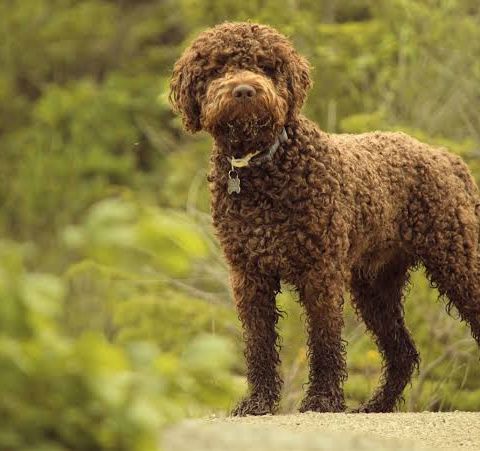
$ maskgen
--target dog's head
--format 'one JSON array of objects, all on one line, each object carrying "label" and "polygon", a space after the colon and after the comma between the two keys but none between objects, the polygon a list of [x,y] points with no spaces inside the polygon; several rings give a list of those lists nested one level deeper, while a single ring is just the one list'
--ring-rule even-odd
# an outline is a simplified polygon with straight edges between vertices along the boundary
[{"label": "dog's head", "polygon": [[305,99],[307,90],[311,85],[308,62],[296,52],[289,40],[271,27],[248,23],[224,23],[201,33],[175,64],[171,84],[170,99],[176,111],[182,114],[185,128],[191,132],[206,130],[216,138],[225,140],[232,144],[250,142],[257,144],[271,144],[284,125],[296,117]]}]

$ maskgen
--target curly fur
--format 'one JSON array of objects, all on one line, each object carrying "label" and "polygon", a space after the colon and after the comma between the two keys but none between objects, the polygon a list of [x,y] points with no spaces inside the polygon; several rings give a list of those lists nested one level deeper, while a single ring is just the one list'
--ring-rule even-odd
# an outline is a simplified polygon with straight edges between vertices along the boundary
[{"label": "curly fur", "polygon": [[[469,323],[474,338],[480,343],[479,217],[480,195],[467,167],[459,157],[426,145],[403,133],[327,134],[299,113],[310,83],[308,62],[294,50],[287,38],[268,26],[246,23],[226,23],[203,32],[183,54],[174,67],[170,99],[190,132],[206,129],[214,138],[210,176],[213,222],[231,271],[231,283],[244,333],[250,392],[232,413],[237,415],[270,413],[277,407],[282,382],[277,370],[279,359],[276,326],[279,316],[274,300],[282,280],[295,285],[306,312],[310,368],[308,389],[301,406],[302,411],[343,411],[345,407],[342,385],[346,377],[345,352],[341,336],[343,293],[349,288],[357,312],[373,335],[384,358],[382,383],[371,399],[358,410],[369,412],[388,412],[394,408],[419,361],[418,353],[403,320],[402,294],[411,268],[418,264],[425,265],[431,280],[458,310],[462,319]],[[272,160],[238,170],[242,186],[239,194],[227,194],[229,158],[271,146],[283,126],[289,139],[279,147]],[[251,102],[240,102],[232,96],[232,88],[247,83],[255,88],[256,95]]]}]

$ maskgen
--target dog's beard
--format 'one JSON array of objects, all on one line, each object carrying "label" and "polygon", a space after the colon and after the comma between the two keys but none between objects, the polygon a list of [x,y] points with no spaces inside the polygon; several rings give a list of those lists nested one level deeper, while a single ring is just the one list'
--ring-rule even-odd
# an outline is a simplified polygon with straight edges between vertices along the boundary
[{"label": "dog's beard", "polygon": [[239,116],[232,119],[220,122],[215,128],[214,135],[224,143],[227,147],[233,151],[237,158],[247,153],[268,148],[275,140],[281,128],[281,124],[276,124],[273,117],[268,114],[262,114],[260,115],[253,115]]},{"label": "dog's beard", "polygon": [[270,108],[266,105],[252,105],[245,108],[240,107],[232,103],[228,105],[222,110],[218,110],[216,117],[209,124],[208,130],[217,141],[232,155],[236,157],[241,157],[251,152],[267,149],[274,143],[281,131],[284,124],[284,115],[280,108],[274,109]]}]

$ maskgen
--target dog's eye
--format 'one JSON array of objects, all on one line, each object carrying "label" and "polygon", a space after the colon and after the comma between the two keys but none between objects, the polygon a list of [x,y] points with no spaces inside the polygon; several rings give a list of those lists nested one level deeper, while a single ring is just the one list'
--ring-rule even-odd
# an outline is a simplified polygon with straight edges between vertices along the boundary
[{"label": "dog's eye", "polygon": [[272,78],[275,76],[276,72],[275,67],[271,66],[263,66],[262,69],[265,74],[269,77]]},{"label": "dog's eye", "polygon": [[224,68],[222,67],[216,67],[211,70],[211,74],[213,74],[215,76],[220,75],[224,72]]}]

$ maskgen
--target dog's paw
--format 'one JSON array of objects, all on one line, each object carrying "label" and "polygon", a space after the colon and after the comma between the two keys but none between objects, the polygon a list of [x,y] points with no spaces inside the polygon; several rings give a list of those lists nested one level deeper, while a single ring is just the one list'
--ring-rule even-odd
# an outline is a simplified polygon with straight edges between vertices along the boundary
[{"label": "dog's paw", "polygon": [[233,416],[262,415],[273,414],[275,409],[275,402],[257,395],[255,395],[242,399],[238,404],[232,411],[230,415]]},{"label": "dog's paw", "polygon": [[389,403],[382,403],[374,402],[363,404],[357,408],[349,410],[349,413],[389,413],[394,411],[395,404]]},{"label": "dog's paw", "polygon": [[302,402],[299,411],[303,413],[306,412],[345,412],[345,405],[343,399],[339,400],[327,398],[323,396],[307,396]]}]

